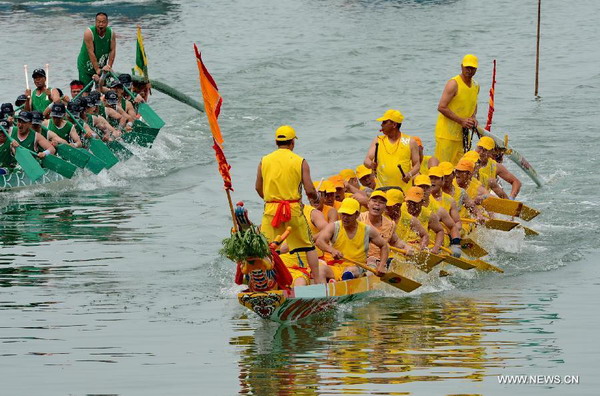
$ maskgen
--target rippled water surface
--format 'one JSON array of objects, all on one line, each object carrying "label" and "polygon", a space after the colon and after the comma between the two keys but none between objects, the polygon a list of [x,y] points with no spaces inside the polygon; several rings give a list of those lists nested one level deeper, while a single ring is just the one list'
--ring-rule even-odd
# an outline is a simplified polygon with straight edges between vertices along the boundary
[{"label": "rippled water surface", "polygon": [[[599,3],[589,0],[574,2],[543,1],[539,100],[533,97],[536,1],[352,1],[131,1],[49,2],[0,0],[0,99],[11,102],[24,89],[23,63],[31,69],[50,63],[50,84],[65,89],[76,74],[75,62],[84,29],[99,10],[107,10],[119,41],[116,69],[129,70],[134,62],[135,24],[143,25],[151,76],[195,97],[200,98],[192,43],[197,42],[225,100],[220,121],[232,170],[235,200],[244,200],[256,222],[262,206],[252,187],[258,158],[272,150],[272,130],[287,122],[299,133],[297,151],[309,161],[315,180],[360,163],[379,125],[375,120],[386,108],[398,108],[405,114],[404,131],[421,136],[428,152],[432,152],[436,107],[445,81],[459,72],[460,57],[471,51],[479,56],[480,120],[485,118],[493,58],[498,60],[494,132],[510,134],[511,142],[534,164],[545,184],[540,190],[511,164],[507,164],[524,182],[521,198],[543,213],[528,225],[542,234],[528,239],[520,232],[482,232],[479,239],[490,252],[489,261],[505,269],[505,274],[458,273],[425,286],[408,297],[391,289],[295,325],[280,326],[262,321],[237,304],[233,264],[217,256],[220,241],[229,231],[228,212],[210,146],[210,136],[205,116],[156,92],[151,104],[167,123],[152,149],[135,149],[136,157],[98,176],[90,175],[35,189],[0,193],[0,367],[1,395],[193,395],[350,394],[363,395],[552,394],[594,395],[599,385],[597,363],[598,294],[600,283],[598,264],[599,215],[597,149],[600,98]],[[500,385],[497,375],[579,376],[579,385]]]}]

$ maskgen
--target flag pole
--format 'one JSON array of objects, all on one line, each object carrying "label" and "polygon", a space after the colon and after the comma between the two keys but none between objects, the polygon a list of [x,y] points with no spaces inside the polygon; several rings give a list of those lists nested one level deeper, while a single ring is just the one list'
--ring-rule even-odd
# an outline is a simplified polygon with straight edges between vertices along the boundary
[{"label": "flag pole", "polygon": [[493,115],[495,108],[494,98],[495,96],[496,71],[496,61],[494,58],[493,62],[493,66],[492,81],[491,87],[489,93],[488,116],[485,129],[491,132],[491,127],[492,123]]},{"label": "flag pole", "polygon": [[234,209],[233,208],[233,204],[230,192],[231,191],[227,188],[225,189],[228,201],[230,212],[232,217],[233,227],[234,232],[238,232],[237,222],[236,222]]},{"label": "flag pole", "polygon": [[541,13],[541,0],[538,0],[538,4],[537,33],[536,54],[535,77],[535,90],[534,95],[538,98],[539,74],[539,66],[540,44],[540,35]]}]

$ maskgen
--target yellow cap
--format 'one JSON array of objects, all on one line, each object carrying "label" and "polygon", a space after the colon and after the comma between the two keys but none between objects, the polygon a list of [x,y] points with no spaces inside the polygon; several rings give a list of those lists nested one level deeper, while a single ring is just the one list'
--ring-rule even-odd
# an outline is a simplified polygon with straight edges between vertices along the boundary
[{"label": "yellow cap", "polygon": [[295,131],[291,126],[287,125],[283,125],[278,128],[275,132],[276,141],[285,141],[295,139],[297,138]]},{"label": "yellow cap", "polygon": [[423,189],[419,187],[413,186],[408,189],[406,194],[405,201],[421,202],[422,201],[424,197],[424,193]]},{"label": "yellow cap", "polygon": [[389,120],[393,121],[397,123],[401,123],[403,121],[404,117],[400,111],[392,109],[389,109],[384,113],[382,117],[381,117],[375,120],[380,121],[384,121]]},{"label": "yellow cap", "polygon": [[387,201],[388,199],[386,193],[380,190],[375,190],[377,191],[373,191],[370,196],[370,199],[372,199],[376,197],[381,197]]},{"label": "yellow cap", "polygon": [[474,162],[469,159],[465,158],[463,158],[457,163],[456,167],[456,171],[466,171],[473,172],[474,170]]},{"label": "yellow cap", "polygon": [[420,137],[416,136],[412,136],[414,140],[415,140],[418,145],[418,146],[423,147],[422,141]]},{"label": "yellow cap", "polygon": [[334,188],[345,188],[344,183],[344,179],[339,175],[333,175],[335,176],[331,176],[328,180],[333,184]]},{"label": "yellow cap", "polygon": [[442,171],[444,176],[447,176],[451,174],[454,170],[454,166],[449,162],[441,162],[438,166]]},{"label": "yellow cap", "polygon": [[390,189],[386,192],[387,202],[386,206],[393,206],[397,204],[401,204],[404,200],[404,195],[402,191],[398,189]]},{"label": "yellow cap", "polygon": [[440,178],[444,176],[444,173],[440,166],[436,166],[429,168],[429,174],[430,178],[431,176],[440,177]]},{"label": "yellow cap", "polygon": [[475,151],[468,151],[468,152],[464,154],[462,158],[470,160],[475,163],[475,162],[479,161],[480,157],[479,153],[478,153]]},{"label": "yellow cap", "polygon": [[481,147],[487,150],[491,150],[495,148],[495,143],[493,139],[491,137],[487,136],[482,136],[484,137],[481,137],[477,145],[479,147]]},{"label": "yellow cap", "polygon": [[341,205],[338,210],[338,213],[352,215],[356,213],[360,210],[360,203],[356,200],[353,198],[346,198],[342,201]]},{"label": "yellow cap", "polygon": [[471,67],[478,68],[478,59],[475,55],[471,54],[468,54],[464,56],[462,60],[462,66],[467,67]]},{"label": "yellow cap", "polygon": [[413,183],[413,185],[416,186],[424,185],[431,186],[431,183],[430,179],[428,175],[418,175],[414,178]]},{"label": "yellow cap", "polygon": [[351,169],[344,169],[340,171],[339,176],[341,176],[345,182],[352,178],[356,178],[357,177],[355,172]]},{"label": "yellow cap", "polygon": [[363,163],[356,168],[356,174],[359,179],[365,176],[372,174],[372,169],[367,168]]},{"label": "yellow cap", "polygon": [[335,193],[336,190],[335,187],[332,182],[328,180],[324,180],[321,184],[320,188],[319,189],[320,192],[331,193]]}]

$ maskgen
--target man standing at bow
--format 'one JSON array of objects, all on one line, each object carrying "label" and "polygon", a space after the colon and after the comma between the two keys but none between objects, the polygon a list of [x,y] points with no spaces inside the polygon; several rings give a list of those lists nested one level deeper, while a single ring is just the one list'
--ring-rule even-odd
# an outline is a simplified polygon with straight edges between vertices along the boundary
[{"label": "man standing at bow", "polygon": [[116,54],[116,39],[111,27],[108,27],[108,18],[107,14],[103,12],[96,13],[95,25],[88,28],[85,32],[82,46],[78,57],[77,64],[79,72],[79,79],[85,87],[92,79],[98,81],[103,70],[110,71],[113,65]]},{"label": "man standing at bow", "polygon": [[478,58],[474,55],[468,54],[463,57],[461,65],[461,73],[448,81],[444,89],[438,105],[439,113],[435,129],[436,146],[434,155],[441,162],[447,161],[455,165],[464,153],[463,136],[463,130],[476,128],[478,123],[476,118],[477,108],[477,99],[480,87],[473,77],[476,73],[478,66]]},{"label": "man standing at bow", "polygon": [[319,199],[311,178],[309,165],[303,158],[293,152],[295,146],[296,134],[294,129],[290,126],[285,125],[278,128],[275,132],[275,138],[278,149],[263,157],[258,166],[255,188],[258,194],[265,202],[264,211],[261,226],[261,231],[269,241],[273,241],[277,235],[281,235],[289,225],[293,229],[286,240],[290,253],[305,252],[312,276],[316,283],[324,283],[325,279],[319,270],[318,256],[310,232],[308,223],[303,213],[301,201],[301,194],[303,186],[311,204],[317,207]]}]

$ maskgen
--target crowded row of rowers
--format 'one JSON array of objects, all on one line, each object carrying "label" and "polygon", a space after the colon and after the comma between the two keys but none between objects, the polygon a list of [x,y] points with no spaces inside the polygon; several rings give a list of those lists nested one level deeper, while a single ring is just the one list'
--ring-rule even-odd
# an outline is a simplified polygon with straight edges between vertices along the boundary
[{"label": "crowded row of rowers", "polygon": [[14,166],[14,147],[21,146],[38,153],[38,157],[42,158],[48,154],[55,154],[55,148],[60,144],[68,144],[74,147],[85,147],[86,139],[99,137],[106,141],[112,140],[131,129],[134,121],[138,118],[136,105],[144,100],[144,95],[141,94],[132,99],[125,90],[132,86],[131,75],[122,75],[108,82],[108,88],[102,78],[97,84],[97,89],[92,91],[83,91],[83,85],[77,81],[71,82],[71,97],[62,94],[60,90],[47,88],[45,84],[45,72],[41,69],[36,69],[33,74],[36,90],[17,97],[15,110],[11,103],[2,103],[0,111],[0,125],[13,138],[9,140],[4,133],[0,133],[0,167],[7,168]]},{"label": "crowded row of rowers", "polygon": [[[321,261],[319,268],[326,278],[338,280],[348,279],[361,275],[361,270],[351,262],[366,262],[383,274],[386,270],[386,264],[391,247],[405,250],[409,255],[415,250],[430,248],[433,253],[438,253],[445,247],[450,249],[455,256],[461,256],[460,241],[473,228],[473,222],[482,223],[493,214],[487,212],[479,205],[495,190],[498,164],[493,158],[496,148],[494,141],[488,137],[481,137],[475,150],[465,153],[455,166],[448,162],[439,162],[434,158],[424,158],[418,171],[404,188],[396,186],[379,186],[374,170],[360,164],[355,170],[345,169],[338,174],[314,184],[319,196],[312,206],[304,206],[303,211],[310,228]],[[309,283],[310,270],[304,253],[298,252],[281,256],[299,285]]]}]

